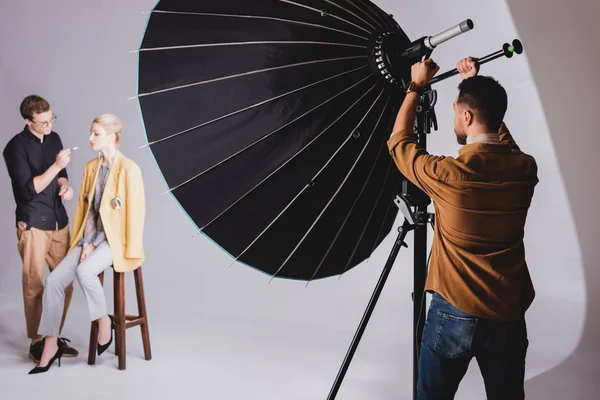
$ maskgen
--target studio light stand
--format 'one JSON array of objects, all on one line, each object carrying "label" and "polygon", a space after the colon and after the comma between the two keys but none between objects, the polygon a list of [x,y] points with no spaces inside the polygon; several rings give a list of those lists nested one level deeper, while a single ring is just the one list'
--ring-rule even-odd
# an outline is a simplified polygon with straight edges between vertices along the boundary
[{"label": "studio light stand", "polygon": [[[404,240],[409,232],[414,231],[413,258],[414,277],[412,297],[413,303],[413,399],[416,399],[416,393],[418,373],[418,357],[425,320],[425,284],[428,266],[427,247],[427,223],[433,224],[434,216],[426,211],[432,199],[406,179],[403,179],[401,195],[396,196],[394,201],[404,217],[404,222],[398,229],[398,234],[379,279],[326,400],[335,400],[344,378],[401,247],[408,247]],[[435,36],[421,38],[413,43],[406,49],[397,49],[398,37],[393,34],[382,34],[377,40],[371,54],[371,65],[373,70],[395,90],[404,93],[410,81],[410,69],[413,64],[429,57],[436,46],[474,28],[472,20],[467,20]],[[437,121],[434,109],[437,99],[437,92],[431,88],[432,84],[439,82],[459,73],[456,68],[434,78],[426,88],[420,99],[415,119],[414,132],[421,147],[426,150],[427,134],[431,133],[431,128],[437,129]],[[505,43],[502,49],[479,59],[478,65],[486,63],[501,57],[511,58],[514,53],[521,54],[524,48],[519,40],[514,40],[512,45]]]}]

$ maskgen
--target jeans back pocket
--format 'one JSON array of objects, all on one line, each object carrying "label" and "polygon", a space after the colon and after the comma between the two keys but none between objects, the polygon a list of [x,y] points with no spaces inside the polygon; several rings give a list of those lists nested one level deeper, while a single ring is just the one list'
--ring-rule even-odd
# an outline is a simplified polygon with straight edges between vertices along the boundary
[{"label": "jeans back pocket", "polygon": [[467,355],[471,353],[473,339],[477,322],[477,318],[458,317],[438,310],[438,318],[436,332],[435,351],[444,356],[450,358],[456,358]]}]

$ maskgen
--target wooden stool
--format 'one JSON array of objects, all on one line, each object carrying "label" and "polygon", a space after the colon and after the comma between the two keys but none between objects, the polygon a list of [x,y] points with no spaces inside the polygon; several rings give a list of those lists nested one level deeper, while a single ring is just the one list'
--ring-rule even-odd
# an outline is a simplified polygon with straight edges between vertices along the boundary
[{"label": "wooden stool", "polygon": [[[120,273],[113,270],[114,282],[114,315],[115,324],[114,328],[115,353],[118,357],[118,370],[125,370],[126,366],[126,329],[140,325],[141,330],[144,352],[146,360],[151,360],[151,351],[147,316],[142,276],[142,268],[138,267],[134,272],[138,310],[139,316],[127,315],[125,311],[125,277],[124,273]],[[88,359],[88,364],[91,365],[95,364],[98,341],[98,325],[97,321],[92,321],[91,326],[90,341]],[[104,272],[99,275],[100,283],[103,284]]]}]

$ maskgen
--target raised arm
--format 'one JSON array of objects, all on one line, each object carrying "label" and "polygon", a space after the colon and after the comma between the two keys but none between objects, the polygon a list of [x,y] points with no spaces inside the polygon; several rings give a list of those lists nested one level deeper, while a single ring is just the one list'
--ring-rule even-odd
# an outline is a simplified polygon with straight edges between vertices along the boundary
[{"label": "raised arm", "polygon": [[63,150],[58,154],[55,162],[42,174],[37,176],[33,176],[24,148],[14,143],[6,147],[3,154],[9,175],[11,179],[16,185],[20,193],[27,202],[31,201],[49,185],[52,181],[67,165],[70,161],[70,149]]},{"label": "raised arm", "polygon": [[387,143],[390,154],[399,170],[405,177],[431,197],[434,193],[432,186],[437,179],[438,165],[444,158],[428,154],[424,148],[419,145],[413,132],[417,106],[419,105],[420,92],[427,84],[439,69],[439,67],[431,68],[432,60],[414,64],[411,73],[414,91],[409,90],[398,113],[391,136]]}]

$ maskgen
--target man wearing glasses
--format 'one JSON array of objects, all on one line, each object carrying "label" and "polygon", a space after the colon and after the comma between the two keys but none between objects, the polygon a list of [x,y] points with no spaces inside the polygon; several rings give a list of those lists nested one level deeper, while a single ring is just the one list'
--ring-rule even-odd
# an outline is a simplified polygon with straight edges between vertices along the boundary
[{"label": "man wearing glasses", "polygon": [[[42,309],[43,281],[45,263],[52,271],[67,254],[70,237],[67,212],[61,200],[70,200],[73,196],[73,190],[69,185],[66,167],[70,161],[71,149],[64,149],[59,135],[51,130],[56,118],[47,101],[39,96],[32,95],[25,98],[21,103],[20,111],[26,125],[23,131],[14,136],[5,147],[3,154],[11,181],[16,205],[16,217],[18,249],[23,262],[22,283],[27,333],[31,341],[29,357],[38,363],[45,343],[37,333]],[[76,356],[79,352],[67,345],[68,339],[62,338],[59,342],[63,348],[64,356]],[[65,304],[61,326],[62,329],[72,294],[72,283],[66,290]]]}]

